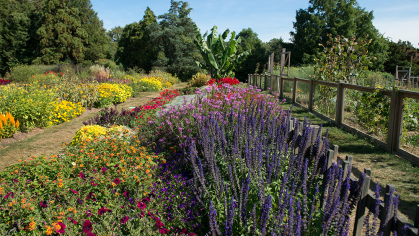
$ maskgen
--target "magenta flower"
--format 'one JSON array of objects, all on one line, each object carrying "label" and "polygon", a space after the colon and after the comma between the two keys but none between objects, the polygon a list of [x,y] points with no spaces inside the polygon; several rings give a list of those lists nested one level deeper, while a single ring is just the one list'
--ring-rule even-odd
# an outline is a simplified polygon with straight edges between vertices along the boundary
[{"label": "magenta flower", "polygon": [[47,202],[45,201],[41,201],[40,204],[41,207],[43,208],[47,208]]},{"label": "magenta flower", "polygon": [[96,199],[94,197],[93,192],[89,192],[89,193],[86,198],[87,199],[93,199],[91,200],[96,201]]},{"label": "magenta flower", "polygon": [[145,214],[142,210],[139,214],[139,216],[141,219],[145,217]]},{"label": "magenta flower", "polygon": [[14,196],[13,192],[10,192],[3,198],[6,199],[11,195],[11,198],[14,198]]},{"label": "magenta flower", "polygon": [[119,178],[115,178],[113,182],[116,184],[119,184],[120,182]]},{"label": "magenta flower", "polygon": [[94,186],[97,186],[99,184],[97,184],[93,181],[89,182]]},{"label": "magenta flower", "polygon": [[164,224],[160,221],[161,220],[156,218],[156,222],[155,226],[158,228],[160,228],[164,227]]},{"label": "magenta flower", "polygon": [[61,234],[65,233],[65,231],[66,225],[64,223],[60,222],[58,222],[58,224],[61,228],[58,230],[56,230],[56,233]]},{"label": "magenta flower", "polygon": [[144,209],[146,208],[146,204],[142,202],[138,202],[137,204],[137,208]]},{"label": "magenta flower", "polygon": [[85,178],[85,174],[82,172],[80,172],[79,175],[80,178],[83,179]]},{"label": "magenta flower", "polygon": [[[86,214],[88,217],[92,216],[92,214],[90,210],[88,210],[87,209]],[[90,221],[89,220],[89,222],[90,222]]]},{"label": "magenta flower", "polygon": [[129,197],[129,193],[130,192],[126,191],[124,192],[124,196],[128,198]]},{"label": "magenta flower", "polygon": [[129,219],[129,217],[127,216],[125,216],[120,220],[121,224],[125,224]]},{"label": "magenta flower", "polygon": [[72,189],[69,190],[75,194],[78,194],[79,192]]},{"label": "magenta flower", "polygon": [[150,201],[150,199],[149,198],[145,198],[141,200],[143,201],[142,202],[146,203]]},{"label": "magenta flower", "polygon": [[97,236],[93,233],[89,232],[85,235],[90,236]]},{"label": "magenta flower", "polygon": [[105,167],[102,168],[102,173],[105,174],[105,173],[108,169]]},{"label": "magenta flower", "polygon": [[112,210],[108,209],[107,209],[104,207],[102,207],[102,208],[98,210],[98,212],[99,216],[100,216],[105,213],[108,212],[112,212]]},{"label": "magenta flower", "polygon": [[71,218],[68,218],[68,220],[70,220],[73,224],[77,224],[77,221]]},{"label": "magenta flower", "polygon": [[169,233],[169,230],[165,228],[160,228],[159,231],[159,233],[165,234]]},{"label": "magenta flower", "polygon": [[88,220],[86,220],[83,224],[83,232],[86,233],[91,233],[93,230],[92,223]]}]

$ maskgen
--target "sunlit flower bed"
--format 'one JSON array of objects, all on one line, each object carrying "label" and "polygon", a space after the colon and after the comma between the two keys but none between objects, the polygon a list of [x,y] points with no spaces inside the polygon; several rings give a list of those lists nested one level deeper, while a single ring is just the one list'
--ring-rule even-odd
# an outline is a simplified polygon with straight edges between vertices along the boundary
[{"label": "sunlit flower bed", "polygon": [[[0,212],[3,216],[4,224],[0,224],[0,233],[40,234],[125,235],[300,235],[347,235],[350,228],[350,214],[358,202],[365,174],[360,180],[350,183],[350,168],[345,177],[343,168],[335,164],[328,170],[325,162],[329,145],[326,134],[314,135],[307,121],[302,124],[295,122],[294,130],[301,130],[302,137],[290,131],[290,121],[289,112],[281,110],[281,103],[275,96],[259,94],[257,89],[232,86],[225,84],[220,87],[213,85],[197,93],[194,99],[166,109],[157,117],[153,115],[165,104],[161,102],[148,106],[148,117],[136,136],[127,134],[80,140],[73,146],[67,146],[63,153],[49,158],[39,157],[10,167],[0,175]],[[164,97],[175,97],[178,93],[166,91],[158,101],[165,101]],[[390,203],[397,209],[398,200],[398,196],[389,198]],[[367,232],[377,231],[374,227],[366,222]],[[378,190],[376,204],[380,204]],[[130,120],[133,115],[125,114]],[[143,111],[135,108],[132,112]]]}]

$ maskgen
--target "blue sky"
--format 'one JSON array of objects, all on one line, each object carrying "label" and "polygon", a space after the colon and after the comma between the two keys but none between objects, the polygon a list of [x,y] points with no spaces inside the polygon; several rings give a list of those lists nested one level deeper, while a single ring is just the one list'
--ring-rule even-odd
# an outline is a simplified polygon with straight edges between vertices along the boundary
[{"label": "blue sky", "polygon": [[[188,0],[189,6],[193,9],[190,16],[200,29],[202,33],[211,29],[215,24],[218,28],[218,32],[221,33],[227,28],[238,33],[245,28],[251,28],[264,43],[273,38],[282,38],[288,42],[290,37],[289,32],[293,30],[293,21],[295,21],[296,10],[301,8],[306,9],[308,6],[308,0],[296,0],[292,1],[286,0],[265,0],[261,1],[249,0],[212,0],[208,1],[196,0]],[[418,47],[419,39],[419,0],[402,0],[398,2],[393,0],[358,0],[359,5],[369,11],[374,11],[374,18],[373,23],[380,32],[394,41],[402,40],[409,41],[416,47]],[[147,6],[149,6],[156,16],[167,13],[170,7],[170,0],[142,0],[138,1],[130,0],[91,0],[94,9],[98,14],[99,18],[103,20],[104,26],[107,30],[117,26],[124,26],[131,23],[141,21]]]}]

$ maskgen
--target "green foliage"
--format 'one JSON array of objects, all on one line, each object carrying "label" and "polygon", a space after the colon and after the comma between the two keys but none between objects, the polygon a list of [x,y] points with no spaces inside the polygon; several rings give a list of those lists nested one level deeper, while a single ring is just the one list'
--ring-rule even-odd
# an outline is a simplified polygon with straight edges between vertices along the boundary
[{"label": "green foliage", "polygon": [[[244,29],[238,34],[236,38],[240,37],[242,39],[237,50],[237,54],[240,54],[246,51],[251,50],[251,52],[242,63],[237,66],[236,73],[236,78],[241,81],[245,81],[248,74],[254,74],[258,63],[261,65],[266,62],[265,53],[266,55],[266,50],[262,42],[258,37],[257,33],[253,32],[254,31],[250,28]],[[257,69],[256,73],[261,73],[263,69],[263,66]]]},{"label": "green foliage", "polygon": [[152,69],[152,62],[156,60],[157,41],[150,40],[150,35],[151,31],[148,27],[152,24],[157,24],[157,20],[156,17],[151,9],[147,7],[145,14],[143,18],[139,23],[135,22],[125,26],[125,27],[119,37],[118,34],[119,28],[115,29],[116,33],[112,32],[112,37],[114,37],[118,44],[118,49],[115,56],[117,62],[121,63],[126,68],[135,68],[133,67],[141,68],[148,72]]},{"label": "green foliage", "polygon": [[152,23],[148,28],[151,32],[150,36],[151,42],[159,42],[159,46],[156,52],[157,58],[153,63],[153,67],[166,68],[168,73],[175,74],[182,81],[187,81],[201,69],[194,62],[202,60],[201,56],[198,50],[195,46],[193,42],[195,38],[194,29],[195,24],[189,16],[192,9],[187,2],[177,2],[172,0],[169,12],[159,16],[159,23]]},{"label": "green foliage", "polygon": [[190,81],[188,81],[187,87],[201,87],[206,85],[211,78],[211,76],[209,75],[199,73],[195,75],[194,75]]},{"label": "green foliage", "polygon": [[60,61],[64,61],[68,58],[77,63],[82,61],[86,49],[84,46],[88,37],[85,29],[81,27],[81,19],[79,19],[79,9],[73,7],[70,8],[68,0],[61,1],[57,0],[46,0],[43,2],[42,15],[42,26],[36,31],[39,36],[41,45],[41,56],[34,60],[34,63],[39,64],[56,64]]},{"label": "green foliage", "polygon": [[375,70],[382,70],[387,56],[387,44],[384,38],[372,24],[373,12],[369,12],[359,6],[356,0],[351,1],[339,0],[330,0],[318,1],[310,0],[308,9],[299,9],[296,13],[296,20],[293,24],[294,29],[291,33],[291,40],[295,45],[294,49],[292,52],[296,63],[301,64],[313,63],[314,58],[321,49],[320,44],[326,45],[329,33],[334,37],[339,36],[347,38],[355,37],[366,42],[373,40],[368,46],[369,56],[378,58],[370,67]]},{"label": "green foliage", "polygon": [[356,40],[355,37],[347,38],[339,36],[333,38],[329,35],[329,40],[326,46],[323,45],[323,52],[318,54],[318,59],[314,60],[318,63],[314,68],[314,74],[313,79],[334,82],[342,80],[346,82],[350,82],[358,77],[362,77],[363,73],[367,70],[371,60],[368,56],[368,46],[371,42],[371,40],[367,42],[361,39]]},{"label": "green foliage", "polygon": [[227,37],[229,33],[229,28],[224,33],[217,36],[217,27],[215,26],[211,29],[211,33],[207,37],[206,42],[204,39],[205,35],[202,36],[199,29],[195,24],[194,29],[196,34],[196,38],[194,42],[196,46],[200,51],[205,63],[201,63],[197,61],[198,66],[211,72],[211,77],[217,79],[227,76],[234,76],[234,71],[235,66],[243,62],[247,55],[251,54],[251,49],[248,50],[236,56],[237,46],[241,40],[240,36],[235,39],[235,32],[233,31],[230,38],[229,42],[223,42]]},{"label": "green foliage", "polygon": [[403,112],[403,122],[404,126],[403,127],[409,131],[418,131],[419,129],[419,100],[407,98],[405,98],[405,100]]},{"label": "green foliage", "polygon": [[[419,50],[413,47],[410,41],[403,41],[399,40],[397,43],[390,41],[388,42],[389,48],[389,58],[385,65],[385,71],[389,72],[393,74],[395,73],[396,67],[397,65],[402,66],[407,66],[411,67],[411,73],[415,75],[419,75]],[[410,63],[412,60],[412,64]]]},{"label": "green foliage", "polygon": [[11,69],[9,76],[11,81],[17,83],[31,83],[32,79],[32,75],[38,74],[42,74],[44,72],[39,66],[33,65],[30,66],[26,65],[19,65],[12,68]]}]

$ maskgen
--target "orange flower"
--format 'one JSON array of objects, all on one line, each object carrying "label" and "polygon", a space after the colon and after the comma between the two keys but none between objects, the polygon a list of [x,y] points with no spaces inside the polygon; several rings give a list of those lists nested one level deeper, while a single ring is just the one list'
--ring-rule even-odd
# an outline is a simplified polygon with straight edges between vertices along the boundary
[{"label": "orange flower", "polygon": [[46,233],[47,235],[51,235],[53,233],[53,229],[49,226],[45,226],[47,227]]}]

